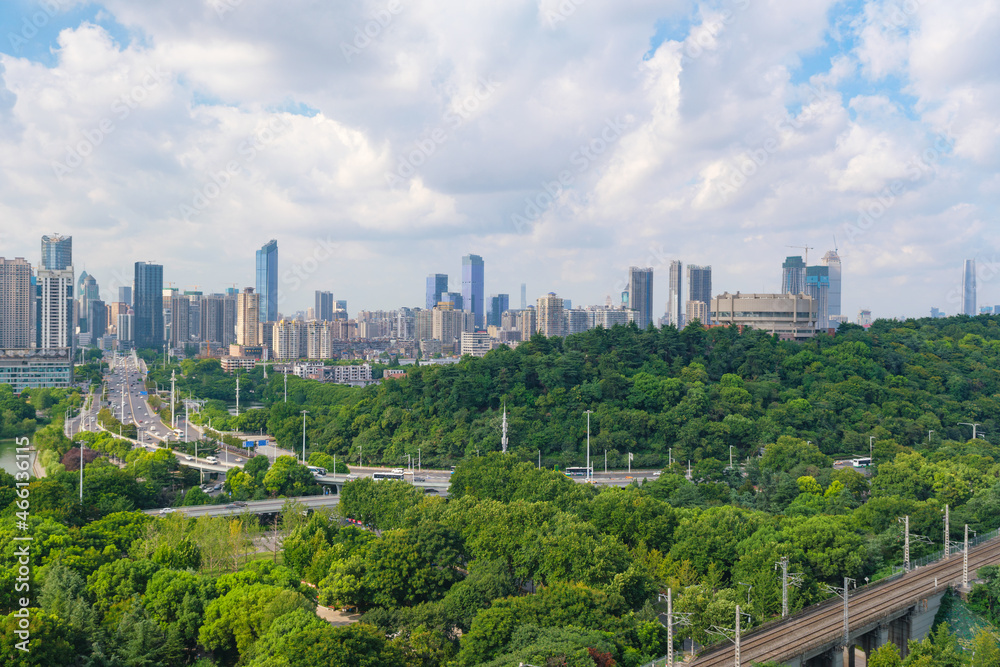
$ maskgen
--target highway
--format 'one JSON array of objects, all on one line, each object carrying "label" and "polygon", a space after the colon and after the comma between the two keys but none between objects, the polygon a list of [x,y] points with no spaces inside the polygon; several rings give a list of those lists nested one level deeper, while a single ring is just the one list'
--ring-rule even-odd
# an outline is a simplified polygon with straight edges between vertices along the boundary
[{"label": "highway", "polygon": [[[279,498],[257,501],[249,501],[243,506],[233,504],[223,505],[207,505],[173,508],[168,513],[160,509],[145,510],[145,514],[153,516],[164,516],[175,511],[191,518],[206,516],[214,517],[239,515],[245,512],[262,513],[280,512],[288,498]],[[313,508],[335,506],[339,501],[339,496],[331,494],[331,495],[297,497],[290,499],[297,501],[307,508]]]},{"label": "highway", "polygon": [[[834,598],[790,617],[783,622],[779,620],[743,635],[741,642],[741,661],[746,664],[771,660],[782,662],[804,654],[835,642],[843,636],[843,600]],[[961,553],[953,553],[949,559],[938,561],[914,570],[899,578],[885,583],[877,583],[853,591],[849,599],[849,619],[852,628],[864,628],[901,611],[961,580],[963,559]],[[729,667],[734,661],[734,646],[729,641],[706,649],[691,665],[698,667]],[[969,550],[969,572],[974,573],[979,567],[1000,562],[1000,539],[993,539]]]}]

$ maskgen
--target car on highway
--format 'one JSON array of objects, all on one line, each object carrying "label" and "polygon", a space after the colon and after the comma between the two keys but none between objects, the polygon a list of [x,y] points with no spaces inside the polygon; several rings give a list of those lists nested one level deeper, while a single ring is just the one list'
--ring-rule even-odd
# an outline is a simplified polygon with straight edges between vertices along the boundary
[{"label": "car on highway", "polygon": [[184,457],[186,461],[193,461],[195,457],[188,455]]},{"label": "car on highway", "polygon": [[235,501],[231,504],[237,507],[246,507],[247,505],[248,504],[244,501]]},{"label": "car on highway", "polygon": [[243,459],[239,457],[237,457],[233,460],[238,463],[243,461]]},{"label": "car on highway", "polygon": [[165,514],[172,513],[176,511],[176,509],[171,507],[166,507],[161,509],[159,513],[161,514]]}]

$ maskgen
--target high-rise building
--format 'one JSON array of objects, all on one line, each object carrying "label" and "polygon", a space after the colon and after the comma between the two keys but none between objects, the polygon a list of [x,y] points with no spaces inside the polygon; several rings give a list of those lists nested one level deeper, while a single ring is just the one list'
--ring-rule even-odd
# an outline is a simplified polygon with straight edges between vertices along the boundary
[{"label": "high-rise building", "polygon": [[487,313],[487,326],[500,326],[502,314],[509,309],[509,294],[495,294],[490,296],[490,307]]},{"label": "high-rise building", "polygon": [[333,321],[334,317],[334,301],[332,292],[328,291],[321,291],[317,290],[315,293],[314,318],[319,321]]},{"label": "high-rise building", "polygon": [[711,323],[710,309],[709,305],[701,301],[695,301],[690,300],[686,302],[685,324],[689,324],[697,320],[703,325]]},{"label": "high-rise building", "polygon": [[826,329],[830,327],[829,299],[831,286],[829,274],[830,266],[807,266],[805,293],[812,297],[817,311],[817,329]]},{"label": "high-rise building", "polygon": [[667,323],[681,329],[683,325],[683,306],[684,300],[682,294],[682,262],[674,260],[670,262],[669,275],[669,290],[667,306]]},{"label": "high-rise building", "polygon": [[652,322],[653,308],[653,269],[631,266],[629,270],[629,291],[631,308],[637,311],[636,321],[639,328],[644,329]]},{"label": "high-rise building", "polygon": [[781,292],[788,294],[799,294],[805,292],[806,264],[801,256],[788,256],[782,266],[782,273]]},{"label": "high-rise building", "polygon": [[870,309],[863,308],[859,309],[856,323],[861,326],[867,328],[871,326],[873,322],[872,312]]},{"label": "high-rise building", "polygon": [[[179,294],[174,290],[169,300],[169,308],[171,315],[169,331],[170,333],[169,344],[171,348],[182,349],[190,342],[190,332],[191,328],[190,317],[190,302],[187,296]],[[164,307],[168,306],[165,299]]]},{"label": "high-rise building", "polygon": [[836,249],[826,253],[822,259],[823,264],[828,268],[829,285],[828,302],[827,307],[828,317],[833,318],[842,314],[842,263]]},{"label": "high-rise building", "polygon": [[100,289],[98,284],[94,276],[88,274],[82,275],[79,286],[80,290],[79,297],[79,325],[81,333],[93,332],[89,320],[90,314],[89,301],[99,299]]},{"label": "high-rise building", "polygon": [[119,343],[131,343],[134,339],[134,314],[132,308],[126,308],[125,312],[119,312],[116,323]]},{"label": "high-rise building", "polygon": [[520,310],[524,311],[527,307],[526,294],[526,283],[521,283],[520,304]]},{"label": "high-rise building", "polygon": [[62,269],[39,269],[37,279],[39,299],[38,332],[37,346],[46,349],[73,347],[73,296],[74,274],[73,266]]},{"label": "high-rise building", "polygon": [[133,294],[134,328],[134,338],[137,348],[160,348],[164,340],[163,295],[163,266],[147,262],[136,262],[134,266],[134,290]]},{"label": "high-rise building", "polygon": [[530,306],[520,311],[518,322],[518,328],[521,334],[521,340],[526,341],[530,339],[538,330],[538,325],[537,312],[534,306]]},{"label": "high-rise building", "polygon": [[439,303],[450,303],[454,310],[466,310],[465,306],[466,304],[462,294],[457,292],[446,292],[441,294],[441,299]]},{"label": "high-rise building", "polygon": [[247,287],[237,296],[236,344],[242,346],[253,346],[260,345],[259,327],[260,321],[260,295],[253,292],[255,288]]},{"label": "high-rise building", "polygon": [[537,328],[538,332],[548,337],[566,335],[565,327],[566,323],[563,306],[563,299],[557,296],[553,291],[537,299]]},{"label": "high-rise building", "polygon": [[348,320],[348,304],[347,300],[336,300],[335,303],[334,316],[334,320]]},{"label": "high-rise building", "polygon": [[72,236],[53,235],[41,237],[41,261],[38,269],[61,271],[71,267],[73,263],[72,256]]},{"label": "high-rise building", "polygon": [[427,310],[433,309],[437,304],[443,300],[442,295],[448,291],[448,276],[445,274],[429,274],[426,279],[426,283],[425,306]]},{"label": "high-rise building", "polygon": [[130,305],[132,304],[132,286],[120,286],[118,289],[118,303],[124,303]]},{"label": "high-rise building", "polygon": [[[687,276],[689,288],[689,296],[688,301],[699,301],[709,306],[709,321],[701,321],[703,325],[711,324],[710,307],[712,299],[712,269],[711,265],[703,266],[693,265],[689,264],[687,268]],[[685,319],[684,323],[685,325],[689,322]]]},{"label": "high-rise building", "polygon": [[963,271],[962,290],[962,313],[971,317],[976,315],[976,305],[977,301],[976,290],[976,264],[975,259],[965,260]]},{"label": "high-rise building", "polygon": [[256,252],[256,288],[259,299],[259,322],[273,322],[278,320],[278,250],[277,241],[272,239]]},{"label": "high-rise building", "polygon": [[35,300],[35,293],[32,288],[32,270],[30,265],[24,258],[6,259],[0,256],[0,348],[28,349],[33,346],[32,323]]},{"label": "high-rise building", "polygon": [[484,316],[484,261],[480,255],[469,254],[462,258],[463,277],[462,287],[463,309],[473,313],[476,327],[482,327]]},{"label": "high-rise building", "polygon": [[108,310],[104,302],[99,299],[90,299],[87,303],[88,313],[87,320],[92,342],[96,340],[107,333],[107,328]]}]

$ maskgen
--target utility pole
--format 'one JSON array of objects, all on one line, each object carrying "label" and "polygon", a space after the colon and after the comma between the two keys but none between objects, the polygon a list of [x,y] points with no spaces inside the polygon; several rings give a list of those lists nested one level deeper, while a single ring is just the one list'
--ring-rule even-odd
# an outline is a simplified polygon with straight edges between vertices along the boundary
[{"label": "utility pole", "polygon": [[748,614],[742,613],[739,604],[736,607],[736,621],[734,629],[726,628],[722,628],[718,626],[713,626],[706,630],[707,633],[719,635],[734,642],[735,646],[735,667],[741,667],[741,616],[746,616],[750,618]]},{"label": "utility pole", "polygon": [[605,448],[604,453],[604,463],[605,473],[607,476],[607,451]]},{"label": "utility pole", "polygon": [[236,415],[239,416],[239,396],[240,392],[239,381],[240,378],[239,373],[239,368],[237,368],[236,373]]},{"label": "utility pole", "polygon": [[672,466],[672,447],[668,449],[668,468]]},{"label": "utility pole", "polygon": [[305,410],[302,410],[303,420],[302,446],[302,457],[303,465],[307,464],[306,463],[305,451],[306,441],[306,416],[309,412]]},{"label": "utility pole", "polygon": [[541,462],[540,449],[538,449],[538,467],[539,471],[541,467]]},{"label": "utility pole", "polygon": [[284,403],[287,403],[287,367],[284,372]]},{"label": "utility pole", "polygon": [[732,469],[733,465],[733,447],[731,444],[729,447],[729,468]]},{"label": "utility pole", "polygon": [[82,506],[83,496],[84,474],[83,475],[84,467],[84,449],[85,443],[82,441],[78,441],[77,443],[80,449],[80,490],[79,494],[81,507]]},{"label": "utility pole", "polygon": [[944,558],[947,559],[950,557],[951,548],[950,537],[949,522],[950,518],[949,513],[949,506],[947,503],[945,507],[944,528]]},{"label": "utility pole", "polygon": [[591,409],[584,412],[587,416],[587,458],[586,462],[587,466],[587,481],[590,481],[591,476],[590,457],[590,416],[592,413]]},{"label": "utility pole", "polygon": [[171,428],[174,429],[176,428],[176,424],[174,411],[175,397],[175,371],[172,371],[171,384]]},{"label": "utility pole", "polygon": [[968,531],[968,524],[965,524],[964,538],[963,561],[962,588],[968,588]]},{"label": "utility pole", "polygon": [[873,464],[873,446],[874,436],[870,436],[870,465]]},{"label": "utility pole", "polygon": [[507,453],[508,440],[507,431],[508,426],[507,422],[505,404],[504,405],[503,409],[502,428],[502,436],[501,441],[502,449],[502,453],[505,454]]},{"label": "utility pole", "polygon": [[188,430],[190,407],[190,403],[185,401],[185,442],[189,442],[189,434]]},{"label": "utility pole", "polygon": [[851,583],[856,583],[854,579],[844,577],[844,583],[843,588],[838,588],[824,583],[824,590],[843,599],[843,623],[844,631],[843,642],[845,647],[849,646],[849,588]]},{"label": "utility pole", "polygon": [[667,595],[667,622],[666,626],[667,634],[667,658],[666,667],[673,667],[673,638],[672,605],[672,589],[668,588]]},{"label": "utility pole", "polygon": [[910,572],[910,551],[909,528],[909,519],[908,515],[904,517],[904,528],[905,532],[904,543],[904,568],[905,572]]},{"label": "utility pole", "polygon": [[421,459],[421,451],[419,447],[418,449],[418,473],[422,472]]}]

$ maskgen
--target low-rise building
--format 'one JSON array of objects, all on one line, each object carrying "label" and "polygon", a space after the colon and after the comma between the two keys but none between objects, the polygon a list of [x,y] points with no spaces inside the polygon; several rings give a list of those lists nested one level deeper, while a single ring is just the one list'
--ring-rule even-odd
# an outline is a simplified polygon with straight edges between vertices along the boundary
[{"label": "low-rise building", "polygon": [[731,295],[727,292],[712,299],[711,311],[709,315],[713,323],[722,325],[735,324],[769,332],[787,340],[804,340],[816,336],[818,315],[816,301],[804,293],[794,294],[743,294],[739,292]]},{"label": "low-rise building", "polygon": [[67,388],[71,385],[73,377],[73,364],[71,348],[61,348],[0,349],[0,384],[10,384],[16,394],[27,388]]}]

